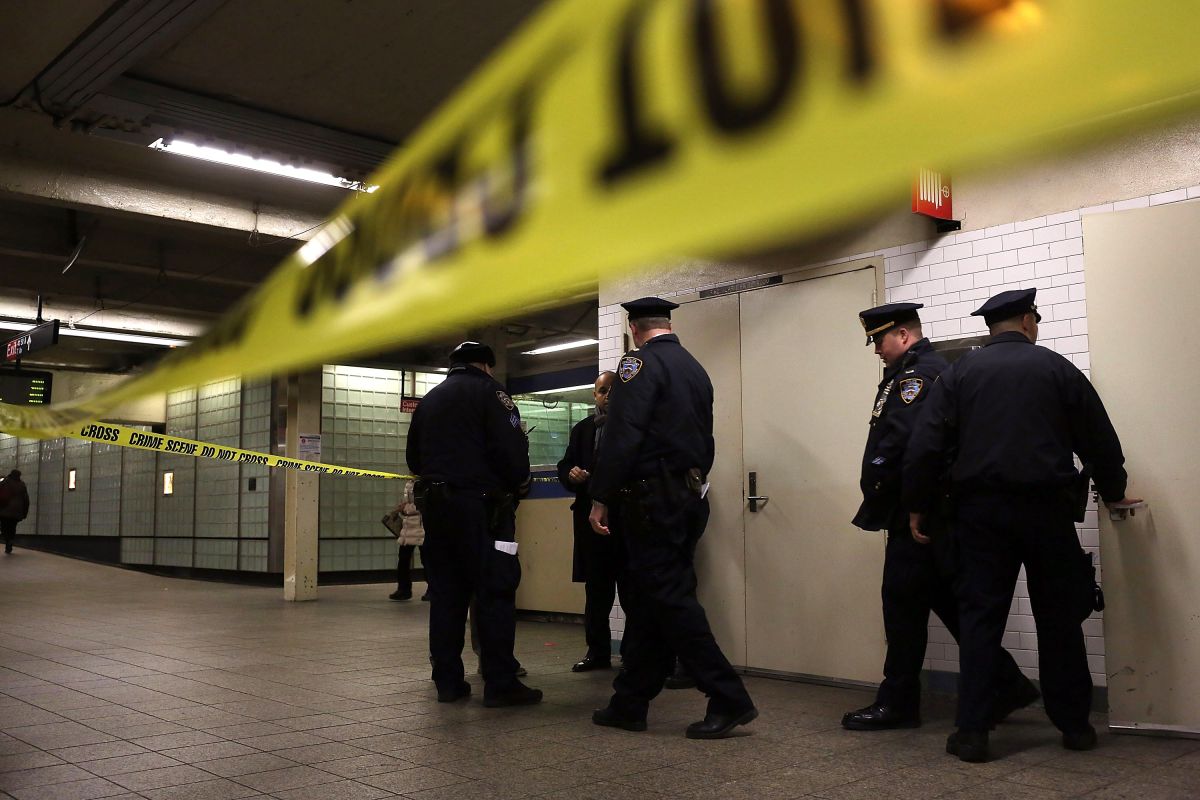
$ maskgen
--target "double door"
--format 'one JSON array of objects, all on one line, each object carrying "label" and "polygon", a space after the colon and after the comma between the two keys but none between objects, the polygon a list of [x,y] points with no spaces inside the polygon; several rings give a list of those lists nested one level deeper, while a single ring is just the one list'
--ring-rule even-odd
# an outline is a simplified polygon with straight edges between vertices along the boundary
[{"label": "double door", "polygon": [[795,280],[757,290],[686,302],[674,313],[676,333],[709,372],[716,394],[714,421],[718,455],[710,477],[711,521],[697,554],[702,598],[719,642],[732,662],[756,671],[855,682],[878,682],[884,650],[879,591],[884,535],[860,531],[849,523],[861,499],[858,484],[859,467],[874,391],[880,377],[879,362],[864,345],[857,312],[873,305],[877,283],[875,267],[868,266]]}]

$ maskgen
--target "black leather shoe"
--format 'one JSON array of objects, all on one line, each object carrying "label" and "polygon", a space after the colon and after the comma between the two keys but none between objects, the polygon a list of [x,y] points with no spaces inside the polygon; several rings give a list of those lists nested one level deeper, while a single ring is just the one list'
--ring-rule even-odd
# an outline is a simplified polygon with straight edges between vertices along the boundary
[{"label": "black leather shoe", "polygon": [[633,719],[625,717],[611,707],[594,710],[592,718],[593,723],[600,726],[620,728],[627,731],[640,732],[647,730],[647,723],[645,719]]},{"label": "black leather shoe", "polygon": [[485,689],[483,705],[489,708],[532,705],[540,703],[543,698],[543,691],[526,686],[517,680],[513,686],[503,691],[490,693]]},{"label": "black leather shoe", "polygon": [[687,727],[685,735],[690,739],[718,739],[728,737],[735,727],[747,724],[757,718],[758,712],[756,708],[752,707],[747,711],[739,713],[727,714],[709,712],[703,720],[692,724]]},{"label": "black leather shoe", "polygon": [[1062,743],[1064,748],[1075,751],[1086,751],[1094,749],[1097,745],[1098,741],[1095,729],[1090,724],[1084,729],[1077,732],[1064,732],[1062,736]]},{"label": "black leather shoe", "polygon": [[463,680],[458,686],[454,686],[444,689],[438,688],[437,699],[439,703],[452,703],[465,698],[469,698],[471,694],[471,685]]},{"label": "black leather shoe", "polygon": [[862,731],[913,728],[919,727],[921,723],[919,713],[903,714],[891,706],[876,704],[872,705],[847,713],[843,716],[841,724],[845,729]]},{"label": "black leather shoe", "polygon": [[982,763],[988,761],[988,735],[986,731],[979,732],[959,730],[949,735],[946,744],[946,753],[957,756],[963,762]]},{"label": "black leather shoe", "polygon": [[431,601],[430,593],[427,591],[421,596],[420,600],[423,601],[427,602]]},{"label": "black leather shoe", "polygon": [[1015,686],[999,693],[995,699],[992,720],[993,725],[1000,723],[1015,711],[1027,707],[1041,698],[1041,693],[1035,685],[1029,679],[1024,678]]},{"label": "black leather shoe", "polygon": [[576,663],[571,668],[572,672],[579,673],[602,669],[611,669],[611,660],[587,655],[583,659]]},{"label": "black leather shoe", "polygon": [[413,597],[411,591],[406,593],[397,590],[389,595],[389,600],[396,601],[404,601],[409,600]]}]

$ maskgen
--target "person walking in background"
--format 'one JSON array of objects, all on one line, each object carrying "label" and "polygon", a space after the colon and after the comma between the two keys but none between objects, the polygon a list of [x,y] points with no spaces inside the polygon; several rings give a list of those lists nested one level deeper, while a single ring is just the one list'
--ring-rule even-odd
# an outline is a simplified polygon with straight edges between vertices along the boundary
[{"label": "person walking in background", "polygon": [[572,581],[585,583],[585,600],[584,621],[587,650],[583,658],[572,666],[573,673],[611,668],[611,634],[609,620],[618,589],[617,582],[622,563],[621,543],[612,536],[600,536],[594,532],[588,519],[592,505],[592,498],[588,488],[591,471],[603,436],[609,393],[615,378],[615,372],[605,371],[600,374],[594,384],[595,414],[582,419],[571,430],[568,445],[563,457],[557,464],[558,478],[565,489],[576,496],[572,506],[574,539]]},{"label": "person walking in background", "polygon": [[[860,477],[863,500],[852,522],[864,531],[887,531],[881,593],[887,650],[883,669],[884,677],[872,705],[844,714],[842,724],[846,729],[867,731],[920,726],[921,672],[925,658],[930,611],[935,612],[957,642],[959,634],[959,613],[953,586],[955,570],[949,532],[941,532],[928,543],[917,543],[910,534],[908,513],[901,505],[901,467],[913,427],[935,381],[948,364],[923,334],[917,303],[892,303],[862,311],[859,317],[869,344],[886,366],[873,403]],[[994,722],[1037,700],[1040,695],[1035,686],[1021,673],[1012,656],[997,643],[995,651],[998,694],[995,705]]]},{"label": "person walking in background", "polygon": [[5,554],[12,554],[13,545],[17,524],[28,516],[30,500],[26,485],[21,480],[21,472],[14,468],[0,483],[0,533],[3,537]]},{"label": "person walking in background", "polygon": [[[1036,346],[1040,317],[1035,304],[1036,289],[1002,291],[972,313],[983,316],[991,335],[987,345],[963,357],[941,373],[912,435],[903,468],[903,501],[910,514],[911,536],[918,542],[928,541],[927,516],[938,501],[947,463],[954,509],[951,523],[959,550],[960,686],[957,729],[947,740],[946,751],[970,763],[987,761],[989,730],[995,715],[997,676],[995,653],[1003,636],[1020,570],[1023,565],[1038,638],[1038,665],[1047,714],[1062,734],[1062,745],[1068,750],[1091,750],[1098,738],[1089,721],[1093,690],[1082,625],[1094,608],[1094,577],[1089,556],[1082,550],[1073,522],[1082,520],[1086,502],[1088,469],[1105,504],[1131,504],[1141,501],[1125,497],[1127,478],[1120,441],[1094,387],[1074,364],[1049,348]],[[1084,475],[1075,470],[1074,455],[1086,466]]]},{"label": "person walking in background", "polygon": [[625,669],[614,679],[614,693],[607,706],[593,713],[594,724],[634,731],[646,731],[649,702],[660,693],[677,657],[709,699],[705,718],[686,727],[688,739],[721,739],[759,715],[744,685],[717,643],[696,593],[695,548],[708,522],[707,475],[714,462],[713,413],[714,391],[707,373],[671,331],[670,313],[678,305],[654,296],[622,304],[628,312],[630,329],[637,351],[626,354],[619,363],[602,444],[591,479],[593,508],[589,518],[594,530],[601,535],[619,534],[626,551],[626,574],[630,589],[627,613]]},{"label": "person walking in background", "polygon": [[[405,481],[402,501],[395,509],[383,518],[383,523],[397,537],[398,551],[397,574],[397,588],[388,598],[394,601],[406,601],[412,598],[412,582],[411,573],[414,551],[424,543],[424,529],[420,513],[415,504],[413,493],[415,482],[410,479]],[[429,598],[427,593],[422,599]]]}]

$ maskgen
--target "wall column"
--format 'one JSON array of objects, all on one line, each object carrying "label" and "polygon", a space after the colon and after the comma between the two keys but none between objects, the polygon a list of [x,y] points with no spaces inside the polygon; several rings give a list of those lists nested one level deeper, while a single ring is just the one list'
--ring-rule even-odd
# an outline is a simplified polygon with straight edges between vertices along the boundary
[{"label": "wall column", "polygon": [[[284,594],[287,601],[316,600],[318,568],[319,475],[286,469],[284,507]],[[286,457],[299,459],[299,439],[301,434],[318,434],[321,429],[322,378],[320,370],[312,370],[300,374],[288,376],[287,384]]]}]

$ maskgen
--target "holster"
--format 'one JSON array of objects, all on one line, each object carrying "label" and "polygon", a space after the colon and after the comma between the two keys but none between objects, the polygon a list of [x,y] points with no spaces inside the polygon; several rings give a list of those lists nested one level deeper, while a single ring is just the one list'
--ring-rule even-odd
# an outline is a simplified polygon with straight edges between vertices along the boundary
[{"label": "holster", "polygon": [[510,522],[515,511],[517,499],[515,493],[491,490],[484,493],[484,501],[488,519],[488,526],[494,537],[508,534],[510,530]]},{"label": "holster", "polygon": [[414,483],[413,496],[413,502],[422,514],[426,514],[431,503],[446,502],[450,499],[450,487],[444,482],[419,479]]}]

